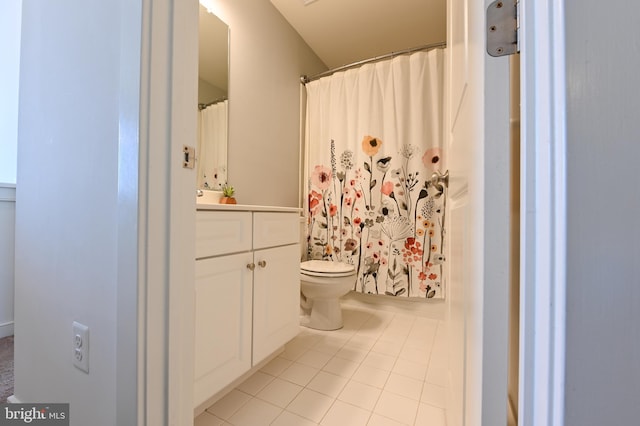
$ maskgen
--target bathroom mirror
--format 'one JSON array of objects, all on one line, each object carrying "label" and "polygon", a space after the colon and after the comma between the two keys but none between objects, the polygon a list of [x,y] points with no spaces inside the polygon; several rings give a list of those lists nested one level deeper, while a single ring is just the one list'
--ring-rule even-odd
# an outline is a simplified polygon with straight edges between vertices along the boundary
[{"label": "bathroom mirror", "polygon": [[199,19],[198,122],[198,136],[196,156],[197,160],[197,188],[201,189],[220,190],[227,178],[228,113],[229,100],[228,91],[229,71],[229,27],[200,3]]}]

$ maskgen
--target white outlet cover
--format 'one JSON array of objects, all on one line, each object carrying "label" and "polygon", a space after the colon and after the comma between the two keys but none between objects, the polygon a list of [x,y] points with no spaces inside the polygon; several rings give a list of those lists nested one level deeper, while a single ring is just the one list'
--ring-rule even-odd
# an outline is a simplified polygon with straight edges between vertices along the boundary
[{"label": "white outlet cover", "polygon": [[72,327],[72,360],[75,367],[89,374],[89,327],[78,322],[74,321]]}]

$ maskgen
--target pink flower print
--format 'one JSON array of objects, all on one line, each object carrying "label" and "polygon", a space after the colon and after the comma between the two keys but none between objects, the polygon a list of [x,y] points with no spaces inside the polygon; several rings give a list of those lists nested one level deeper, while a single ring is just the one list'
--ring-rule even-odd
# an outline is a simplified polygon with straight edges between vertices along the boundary
[{"label": "pink flower print", "polygon": [[367,249],[369,249],[373,248],[373,244],[372,242],[368,242],[366,246]]},{"label": "pink flower print", "polygon": [[362,220],[360,217],[357,217],[353,219],[353,223],[355,226],[359,226],[361,224]]},{"label": "pink flower print", "polygon": [[309,210],[313,216],[314,215],[317,214],[320,210],[322,206],[321,202],[322,200],[322,194],[312,190],[310,194],[309,195]]},{"label": "pink flower print", "polygon": [[337,206],[335,204],[331,204],[329,210],[330,217],[331,216],[335,216],[337,212]]},{"label": "pink flower print", "polygon": [[406,239],[402,252],[404,261],[408,264],[412,264],[420,261],[423,254],[423,250],[421,248],[421,243],[417,241],[412,236]]},{"label": "pink flower print", "polygon": [[389,195],[393,192],[394,186],[395,185],[391,182],[389,181],[385,183],[384,183],[381,188],[381,193],[382,193],[387,196],[391,196]]},{"label": "pink flower print", "polygon": [[426,168],[432,173],[440,170],[442,162],[442,153],[440,148],[431,148],[426,151],[422,157],[422,161]]},{"label": "pink flower print", "polygon": [[352,198],[345,198],[344,201],[345,205],[348,207],[352,206],[352,200],[353,202]]},{"label": "pink flower print", "polygon": [[321,190],[325,190],[329,187],[331,179],[331,170],[328,168],[321,165],[316,165],[312,174],[312,180],[313,184]]},{"label": "pink flower print", "polygon": [[430,280],[434,280],[437,279],[438,276],[436,275],[438,274],[432,273],[431,274],[430,273],[428,277]]},{"label": "pink flower print", "polygon": [[411,237],[410,237],[406,239],[405,246],[406,249],[410,249],[410,248],[415,242],[415,238]]},{"label": "pink flower print", "polygon": [[356,197],[357,199],[361,199],[363,196],[363,192],[361,191],[356,191]]},{"label": "pink flower print", "polygon": [[356,184],[356,180],[355,179],[351,179],[349,182],[349,186],[352,188],[355,187]]}]

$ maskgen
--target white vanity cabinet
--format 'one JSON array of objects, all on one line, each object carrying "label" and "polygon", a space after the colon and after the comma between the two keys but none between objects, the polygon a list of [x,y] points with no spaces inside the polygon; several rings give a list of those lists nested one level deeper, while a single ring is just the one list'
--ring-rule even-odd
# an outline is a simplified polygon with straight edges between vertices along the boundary
[{"label": "white vanity cabinet", "polygon": [[228,207],[224,210],[198,210],[196,216],[195,347],[195,380],[194,397],[196,408],[272,354],[298,333],[299,319],[299,214],[295,208],[282,211],[235,211]]}]

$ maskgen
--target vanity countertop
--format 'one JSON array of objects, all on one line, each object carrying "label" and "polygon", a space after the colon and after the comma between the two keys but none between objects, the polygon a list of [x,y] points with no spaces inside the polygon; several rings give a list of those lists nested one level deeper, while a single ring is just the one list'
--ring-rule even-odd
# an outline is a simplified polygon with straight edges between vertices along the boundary
[{"label": "vanity countertop", "polygon": [[199,210],[224,211],[243,211],[276,212],[282,212],[299,213],[303,210],[301,208],[291,207],[269,206],[248,205],[236,204],[203,203],[197,203],[196,208]]}]

